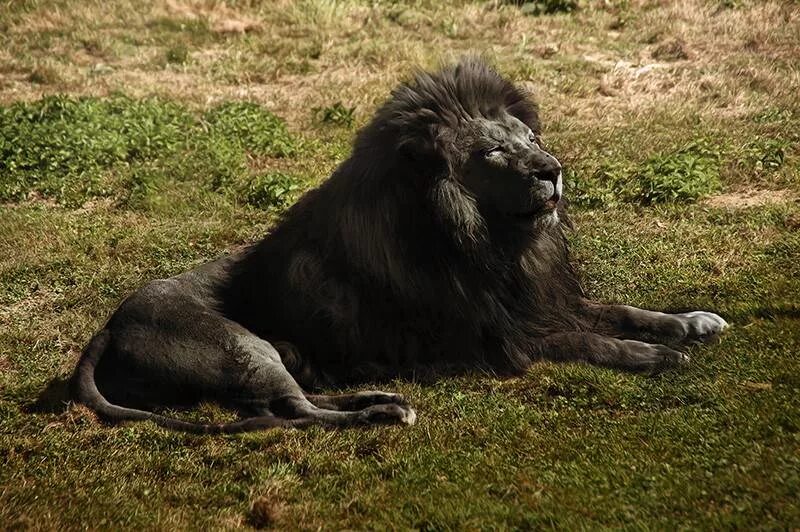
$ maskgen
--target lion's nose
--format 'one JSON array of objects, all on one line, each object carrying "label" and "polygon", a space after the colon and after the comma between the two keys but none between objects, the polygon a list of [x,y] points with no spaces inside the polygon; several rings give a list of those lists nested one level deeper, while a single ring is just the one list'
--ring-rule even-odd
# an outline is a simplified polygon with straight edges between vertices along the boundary
[{"label": "lion's nose", "polygon": [[561,172],[562,168],[559,162],[554,157],[549,157],[550,160],[535,170],[534,175],[539,180],[551,182],[554,186],[557,185]]}]

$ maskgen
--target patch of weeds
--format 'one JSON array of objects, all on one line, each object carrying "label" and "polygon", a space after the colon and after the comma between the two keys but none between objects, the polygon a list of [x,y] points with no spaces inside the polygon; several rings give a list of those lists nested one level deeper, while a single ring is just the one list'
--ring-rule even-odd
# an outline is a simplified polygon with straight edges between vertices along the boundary
[{"label": "patch of weeds", "polygon": [[126,186],[128,193],[123,202],[127,206],[131,208],[138,209],[145,207],[150,196],[157,190],[159,182],[164,179],[163,173],[158,168],[154,168],[150,165],[140,165],[132,169],[127,179]]},{"label": "patch of weeds", "polygon": [[560,13],[568,13],[572,12],[578,8],[578,2],[575,0],[510,0],[511,3],[520,7],[523,14],[536,16]]},{"label": "patch of weeds", "polygon": [[719,153],[703,142],[695,142],[675,152],[655,156],[644,163],[633,175],[636,190],[633,191],[632,198],[644,204],[648,204],[685,201],[695,201],[721,188],[719,172]]},{"label": "patch of weeds", "polygon": [[[66,205],[79,205],[91,197],[119,194],[125,204],[136,205],[151,192],[149,173],[154,171],[176,180],[199,180],[209,189],[215,191],[233,190],[235,181],[248,174],[246,154],[280,156],[295,152],[295,143],[281,119],[254,103],[230,102],[222,104],[205,113],[202,120],[180,105],[160,99],[134,100],[121,95],[105,99],[54,96],[30,103],[17,103],[0,109],[0,200],[20,200],[33,193],[52,198]],[[115,181],[112,177],[120,171],[129,178]]]},{"label": "patch of weeds", "polygon": [[743,166],[746,170],[761,173],[767,171],[774,171],[780,168],[783,164],[785,159],[786,151],[789,147],[789,142],[782,139],[776,139],[768,138],[766,139],[758,139],[750,142],[743,146],[740,152],[737,164]]},{"label": "patch of weeds", "polygon": [[81,203],[87,196],[105,195],[100,178],[101,170],[123,163],[150,158],[175,150],[185,136],[192,122],[191,116],[179,106],[156,99],[136,101],[123,97],[114,97],[106,100],[52,96],[33,103],[18,103],[0,109],[0,200],[20,199],[32,191],[60,199],[67,203]]},{"label": "patch of weeds", "polygon": [[759,123],[783,123],[791,121],[793,117],[793,113],[791,109],[779,108],[769,108],[760,112],[753,117],[754,122]]},{"label": "patch of weeds", "polygon": [[167,49],[165,56],[167,63],[173,64],[182,65],[186,64],[189,58],[189,51],[187,47],[183,44],[177,44]]},{"label": "patch of weeds", "polygon": [[126,159],[132,161],[153,159],[175,153],[181,149],[197,125],[195,117],[182,105],[162,99],[151,98],[139,100],[120,95],[107,100],[86,100],[95,102],[99,110],[106,116],[98,116],[97,120],[104,123],[110,131],[116,133],[123,141]]},{"label": "patch of weeds", "polygon": [[247,151],[258,155],[285,156],[292,155],[296,149],[295,143],[282,120],[258,104],[250,102],[227,102],[213,108],[204,115],[204,120],[215,134],[225,137],[231,142],[235,142]]},{"label": "patch of weeds", "polygon": [[256,176],[248,182],[241,192],[242,197],[248,204],[262,209],[275,208],[283,209],[289,206],[294,200],[301,189],[300,185],[297,179],[280,172],[272,172]]},{"label": "patch of weeds", "polygon": [[571,168],[565,168],[563,177],[565,185],[568,191],[566,195],[573,203],[589,208],[597,208],[610,207],[619,203],[620,198],[616,190],[616,184],[627,171],[623,166],[616,164],[603,164],[592,174],[585,176]]},{"label": "patch of weeds", "polygon": [[316,118],[320,123],[340,125],[350,127],[354,123],[356,107],[346,107],[340,101],[323,108],[315,108],[313,111]]},{"label": "patch of weeds", "polygon": [[247,174],[246,156],[236,138],[230,137],[215,131],[207,136],[201,136],[191,144],[190,156],[183,159],[183,163],[176,166],[174,172],[179,180],[185,180],[200,179],[208,189],[217,192],[229,190],[239,177]]},{"label": "patch of weeds", "polygon": [[720,178],[720,151],[704,141],[695,141],[675,151],[658,154],[637,165],[614,161],[602,164],[590,177],[585,178],[572,172],[566,174],[566,180],[573,188],[572,196],[576,203],[591,207],[612,206],[624,201],[646,205],[677,202],[693,202],[716,191],[721,187]]}]

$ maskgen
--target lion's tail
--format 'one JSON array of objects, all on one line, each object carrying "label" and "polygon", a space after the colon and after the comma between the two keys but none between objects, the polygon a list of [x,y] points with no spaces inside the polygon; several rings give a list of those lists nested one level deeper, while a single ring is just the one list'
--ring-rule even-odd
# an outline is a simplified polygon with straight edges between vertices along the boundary
[{"label": "lion's tail", "polygon": [[291,426],[291,421],[272,416],[260,416],[225,424],[206,424],[189,422],[156,414],[148,411],[124,407],[112,404],[98,390],[94,376],[96,365],[107,348],[110,338],[110,332],[105,328],[94,336],[84,351],[72,378],[72,395],[78,402],[90,408],[103,418],[113,422],[145,420],[149,420],[163,427],[174,430],[198,434],[226,434],[260,430],[269,428]]}]

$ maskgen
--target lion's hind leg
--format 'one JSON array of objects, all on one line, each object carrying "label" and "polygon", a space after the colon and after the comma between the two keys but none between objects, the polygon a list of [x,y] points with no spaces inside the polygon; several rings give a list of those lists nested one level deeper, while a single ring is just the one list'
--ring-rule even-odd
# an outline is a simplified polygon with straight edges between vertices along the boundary
[{"label": "lion's hind leg", "polygon": [[286,367],[275,349],[270,343],[247,332],[240,332],[237,344],[239,349],[245,352],[239,354],[238,359],[248,361],[239,381],[241,391],[233,401],[235,407],[262,416],[274,415],[285,420],[292,426],[305,426],[315,424],[342,427],[376,424],[414,424],[417,415],[398,395],[379,392],[349,394],[342,396],[307,396]]},{"label": "lion's hind leg", "polygon": [[307,399],[313,404],[318,407],[330,410],[345,411],[353,411],[362,410],[370,406],[385,404],[395,404],[407,407],[409,402],[400,394],[371,390],[345,394],[327,395],[318,395],[306,394]]},{"label": "lion's hind leg", "polygon": [[[293,426],[305,426],[317,424],[339,427],[361,426],[376,424],[398,424],[413,425],[416,420],[416,412],[406,404],[391,402],[380,404],[373,404],[352,410],[341,410],[342,404],[338,404],[334,401],[319,401],[319,406],[313,403],[305,396],[292,395],[272,402],[261,411],[259,415],[273,414],[285,420]],[[324,396],[310,396],[316,399]]]}]

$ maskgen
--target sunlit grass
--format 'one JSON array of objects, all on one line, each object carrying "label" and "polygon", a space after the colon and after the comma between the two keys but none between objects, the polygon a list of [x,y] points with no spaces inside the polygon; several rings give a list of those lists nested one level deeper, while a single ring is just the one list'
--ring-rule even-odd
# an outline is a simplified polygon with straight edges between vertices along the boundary
[{"label": "sunlit grass", "polygon": [[[37,0],[0,8],[0,528],[218,528],[253,527],[345,529],[646,528],[795,528],[800,526],[800,400],[797,355],[800,345],[800,180],[796,57],[800,54],[800,15],[795,3],[710,0],[674,3],[604,2],[446,2],[284,1],[266,3],[56,2]],[[125,296],[149,279],[173,275],[258,239],[302,192],[325,178],[347,155],[352,137],[394,85],[419,65],[428,68],[468,50],[486,54],[503,71],[533,91],[540,103],[546,143],[565,165],[576,230],[569,235],[587,292],[594,298],[660,309],[713,309],[733,325],[718,344],[692,348],[689,368],[652,378],[579,365],[535,364],[523,377],[505,380],[474,374],[429,385],[399,381],[382,386],[407,394],[420,415],[416,427],[342,431],[271,431],[232,437],[199,438],[165,431],[147,423],[105,427],[83,408],[65,405],[64,383],[87,340]],[[174,414],[195,419],[227,419],[232,415],[213,405]]]}]

